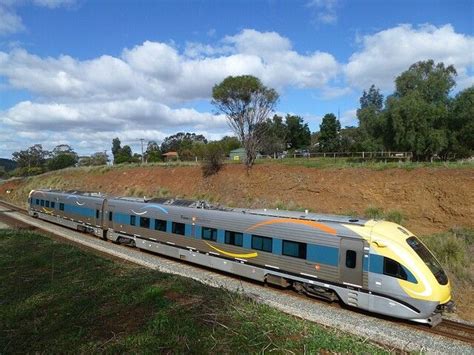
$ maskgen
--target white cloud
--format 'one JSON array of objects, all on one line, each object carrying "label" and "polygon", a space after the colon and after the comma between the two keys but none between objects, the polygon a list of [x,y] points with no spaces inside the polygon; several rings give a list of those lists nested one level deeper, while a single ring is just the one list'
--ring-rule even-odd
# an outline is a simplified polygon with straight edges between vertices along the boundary
[{"label": "white cloud", "polygon": [[408,69],[410,65],[418,61],[432,59],[436,62],[442,62],[446,65],[453,64],[458,72],[458,83],[467,83],[472,82],[472,77],[468,78],[469,72],[474,66],[474,37],[455,32],[451,25],[440,26],[424,25],[416,28],[410,25],[400,25],[362,38],[362,48],[351,56],[344,70],[349,83],[358,88],[368,88],[372,83],[385,90],[391,90],[396,76]]},{"label": "white cloud", "polygon": [[[289,86],[308,88],[321,88],[339,72],[339,65],[331,54],[318,52],[302,55],[291,49],[290,41],[274,32],[260,32],[253,30],[244,30],[235,36],[227,36],[217,47],[203,46],[199,49],[196,44],[187,48],[183,54],[169,44],[147,41],[130,49],[124,49],[120,58],[105,55],[88,61],[80,61],[66,55],[55,58],[42,58],[29,53],[22,49],[14,49],[8,53],[0,51],[0,75],[4,76],[13,87],[28,90],[42,97],[54,98],[63,100],[96,99],[112,99],[136,97],[143,97],[167,103],[174,103],[210,97],[212,86],[230,75],[251,74],[261,78],[265,84],[279,89]],[[203,53],[203,49],[209,54],[213,50],[216,56],[195,56]]]},{"label": "white cloud", "polygon": [[38,6],[51,8],[52,9],[64,6],[70,6],[76,3],[76,0],[33,0],[33,3]]},{"label": "white cloud", "polygon": [[316,23],[329,24],[335,24],[338,19],[336,11],[339,4],[339,0],[312,0],[307,3],[307,7],[312,8],[315,13],[314,15],[314,19]]},{"label": "white cloud", "polygon": [[10,8],[3,6],[0,2],[0,35],[7,35],[19,32],[24,30],[25,28],[20,17]]}]

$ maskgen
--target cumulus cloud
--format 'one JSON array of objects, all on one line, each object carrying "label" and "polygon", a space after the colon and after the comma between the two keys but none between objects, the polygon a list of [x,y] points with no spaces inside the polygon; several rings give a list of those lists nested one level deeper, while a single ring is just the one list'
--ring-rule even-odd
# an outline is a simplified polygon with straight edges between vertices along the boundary
[{"label": "cumulus cloud", "polygon": [[[331,54],[323,52],[301,54],[292,50],[290,41],[274,32],[260,32],[253,30],[244,30],[235,36],[226,36],[217,47],[198,46],[195,44],[181,53],[170,44],[147,41],[130,49],[124,49],[120,57],[114,57],[106,55],[87,61],[80,61],[66,55],[55,58],[42,58],[29,53],[23,49],[15,49],[9,52],[0,52],[0,75],[4,76],[13,87],[28,90],[42,97],[68,99],[90,98],[111,99],[138,97],[159,100],[166,103],[174,103],[210,97],[212,86],[230,75],[251,74],[261,78],[265,84],[279,89],[288,86],[307,88],[321,88],[339,72],[339,65]],[[201,56],[203,49],[216,55]]]},{"label": "cumulus cloud", "polygon": [[412,64],[418,61],[432,59],[436,62],[442,62],[446,65],[453,64],[458,72],[458,84],[473,82],[469,74],[474,69],[474,37],[455,32],[451,25],[440,26],[426,25],[416,27],[404,24],[366,36],[361,39],[361,49],[352,55],[344,69],[348,82],[352,85],[359,88],[366,88],[374,84],[385,90],[393,90],[393,83],[396,76],[407,69]]}]

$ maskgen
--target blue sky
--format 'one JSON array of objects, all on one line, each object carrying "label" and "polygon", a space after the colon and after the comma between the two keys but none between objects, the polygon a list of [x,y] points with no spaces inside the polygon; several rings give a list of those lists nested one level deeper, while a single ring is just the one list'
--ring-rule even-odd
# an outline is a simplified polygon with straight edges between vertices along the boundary
[{"label": "blue sky", "polygon": [[228,75],[254,74],[267,85],[276,88],[281,96],[277,109],[278,113],[293,113],[303,116],[313,132],[318,130],[321,117],[328,112],[339,113],[344,126],[357,124],[355,113],[362,90],[374,83],[386,94],[393,90],[393,79],[414,62],[431,58],[456,66],[458,73],[456,91],[474,84],[474,6],[472,1],[370,1],[326,0],[291,1],[100,1],[74,0],[0,0],[0,157],[10,157],[12,152],[40,142],[48,150],[61,143],[71,144],[81,155],[110,149],[111,139],[117,136],[138,151],[138,138],[159,140],[178,131],[200,132],[214,140],[230,132],[224,117],[215,114],[209,100],[212,86]]}]

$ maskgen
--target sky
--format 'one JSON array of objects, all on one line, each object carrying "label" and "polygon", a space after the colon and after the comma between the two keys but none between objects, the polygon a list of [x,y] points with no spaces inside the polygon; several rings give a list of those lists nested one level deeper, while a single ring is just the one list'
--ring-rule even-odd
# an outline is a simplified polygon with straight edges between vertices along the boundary
[{"label": "sky", "polygon": [[362,92],[374,83],[385,96],[393,92],[395,78],[415,62],[429,59],[454,65],[458,74],[452,95],[474,84],[474,2],[459,0],[304,0],[221,0],[159,1],[145,0],[0,0],[0,157],[11,158],[12,153],[38,143],[49,150],[60,144],[69,144],[82,156],[106,150],[110,153],[112,138],[117,137],[140,153],[140,139],[161,141],[167,136],[182,131],[204,134],[209,140],[232,134],[225,117],[217,113],[211,102],[212,87],[230,75],[252,74],[281,95],[275,111],[282,116],[288,113],[302,116],[312,131],[318,131],[323,116],[329,112],[339,116],[342,126],[357,125],[356,112]]}]

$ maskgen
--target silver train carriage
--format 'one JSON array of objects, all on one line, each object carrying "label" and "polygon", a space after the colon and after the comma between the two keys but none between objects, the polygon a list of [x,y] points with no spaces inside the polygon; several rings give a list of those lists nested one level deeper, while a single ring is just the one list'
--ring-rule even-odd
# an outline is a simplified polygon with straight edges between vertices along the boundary
[{"label": "silver train carriage", "polygon": [[452,305],[449,280],[438,262],[431,253],[411,232],[394,223],[304,212],[228,208],[210,205],[204,201],[177,200],[164,198],[147,200],[135,198],[105,196],[99,193],[49,190],[32,190],[29,196],[29,212],[32,216],[95,235],[106,240],[129,245],[262,282],[293,288],[300,292],[331,301],[340,300],[346,305],[381,314],[436,326],[441,320],[441,312]]}]

